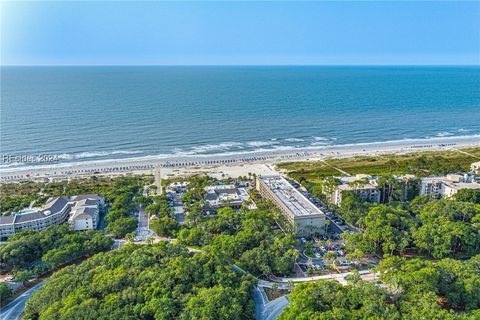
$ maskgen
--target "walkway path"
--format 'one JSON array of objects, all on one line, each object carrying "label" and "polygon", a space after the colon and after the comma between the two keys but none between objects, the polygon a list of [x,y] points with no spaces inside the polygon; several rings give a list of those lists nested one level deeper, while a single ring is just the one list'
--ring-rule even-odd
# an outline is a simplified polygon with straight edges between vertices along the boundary
[{"label": "walkway path", "polygon": [[352,176],[349,173],[343,170],[328,163],[325,160],[321,159],[317,159],[321,162],[322,162],[327,165],[333,168],[341,173],[346,176]]},{"label": "walkway path", "polygon": [[[344,272],[346,273],[322,275],[309,277],[286,278],[271,276],[270,280],[276,283],[301,282],[306,282],[320,280],[334,280],[338,281],[343,284],[347,283],[344,278],[348,275],[352,274],[352,272]],[[359,272],[360,276],[363,280],[368,281],[374,281],[378,279],[378,274],[374,273],[370,270],[363,270]]]},{"label": "walkway path", "polygon": [[136,231],[136,235],[135,240],[138,241],[144,241],[151,237],[155,237],[155,233],[149,228],[149,217],[146,213],[145,210],[142,205],[139,205],[138,220],[138,225]]},{"label": "walkway path", "polygon": [[477,159],[480,159],[480,157],[477,156],[472,154],[456,148],[452,148],[452,149],[464,154],[468,155]]}]

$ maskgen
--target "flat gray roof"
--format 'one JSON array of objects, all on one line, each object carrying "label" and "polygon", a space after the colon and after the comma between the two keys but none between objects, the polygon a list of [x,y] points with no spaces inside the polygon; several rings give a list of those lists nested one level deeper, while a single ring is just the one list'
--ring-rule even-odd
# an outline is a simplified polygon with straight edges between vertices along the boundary
[{"label": "flat gray roof", "polygon": [[268,187],[281,202],[292,212],[295,217],[298,217],[314,215],[324,215],[324,213],[296,189],[283,177],[278,175],[272,176],[261,176],[259,177]]}]

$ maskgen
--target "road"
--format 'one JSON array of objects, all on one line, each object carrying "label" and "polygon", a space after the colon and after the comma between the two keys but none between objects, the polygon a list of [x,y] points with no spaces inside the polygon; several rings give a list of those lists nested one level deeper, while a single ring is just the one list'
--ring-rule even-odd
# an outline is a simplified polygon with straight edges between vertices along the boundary
[{"label": "road", "polygon": [[286,307],[290,304],[289,303],[287,296],[283,296],[276,299],[272,301],[269,301],[263,289],[263,288],[256,286],[254,288],[254,294],[253,298],[255,305],[256,316],[256,320],[273,320],[278,318]]},{"label": "road", "polygon": [[5,320],[18,320],[21,315],[24,309],[26,302],[34,292],[38,290],[43,284],[43,282],[40,282],[29,289],[22,294],[14,300],[1,309],[0,315],[0,319]]}]

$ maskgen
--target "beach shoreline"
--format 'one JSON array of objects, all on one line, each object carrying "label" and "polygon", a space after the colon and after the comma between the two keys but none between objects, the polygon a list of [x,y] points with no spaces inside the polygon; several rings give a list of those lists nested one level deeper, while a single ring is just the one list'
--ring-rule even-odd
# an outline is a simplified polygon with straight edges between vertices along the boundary
[{"label": "beach shoreline", "polygon": [[264,174],[273,173],[273,163],[289,161],[314,161],[333,157],[338,158],[366,155],[396,154],[427,151],[452,150],[459,148],[480,146],[480,135],[473,135],[469,136],[456,136],[425,139],[416,139],[326,146],[284,150],[256,151],[241,153],[232,153],[171,157],[162,157],[150,156],[135,158],[59,163],[48,165],[29,165],[0,169],[0,182],[24,180],[33,180],[47,178],[64,178],[97,175],[112,175],[129,173],[136,174],[151,172],[154,168],[159,167],[163,178],[181,175],[189,175],[199,173],[208,173],[214,175],[237,177],[249,173]]}]

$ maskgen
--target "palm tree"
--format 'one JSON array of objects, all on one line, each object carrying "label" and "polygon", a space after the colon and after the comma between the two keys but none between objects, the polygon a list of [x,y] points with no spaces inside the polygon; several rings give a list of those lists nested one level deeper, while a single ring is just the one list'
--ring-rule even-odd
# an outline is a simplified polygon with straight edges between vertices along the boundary
[{"label": "palm tree", "polygon": [[379,180],[378,181],[378,187],[383,190],[382,191],[382,199],[383,203],[391,203],[394,198],[400,198],[401,196],[402,191],[400,187],[400,184],[396,178],[392,175],[387,175],[385,176],[381,176]]}]

